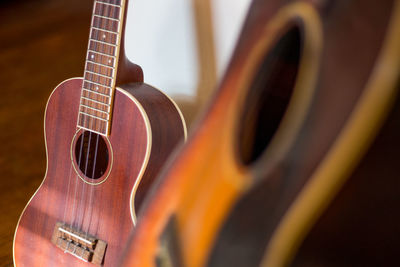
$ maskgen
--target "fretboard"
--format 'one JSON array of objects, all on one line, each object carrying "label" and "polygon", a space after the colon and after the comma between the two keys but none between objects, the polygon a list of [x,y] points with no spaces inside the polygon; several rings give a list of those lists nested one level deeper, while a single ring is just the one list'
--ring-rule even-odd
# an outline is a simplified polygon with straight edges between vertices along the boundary
[{"label": "fretboard", "polygon": [[87,55],[84,74],[77,127],[81,128],[105,135],[109,134],[111,122],[111,116],[117,69],[120,45],[122,25],[124,16],[124,9],[125,0],[95,0],[94,5],[89,40]]}]

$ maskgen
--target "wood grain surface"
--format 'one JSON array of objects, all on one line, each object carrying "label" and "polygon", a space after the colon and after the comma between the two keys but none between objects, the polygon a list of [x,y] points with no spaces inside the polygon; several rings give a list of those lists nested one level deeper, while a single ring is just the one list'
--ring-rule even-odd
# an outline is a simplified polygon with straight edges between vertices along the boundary
[{"label": "wood grain surface", "polygon": [[[9,169],[11,179],[2,181],[1,191],[6,191],[11,194],[4,197],[4,213],[10,213],[10,203],[15,204],[9,223],[4,229],[6,235],[4,261],[5,266],[12,266],[12,256],[11,245],[15,226],[21,211],[43,178],[45,167],[45,161],[43,135],[43,117],[45,102],[53,88],[61,81],[71,77],[82,76],[92,1],[79,2],[75,1],[39,1],[34,3],[19,1],[12,4],[2,4],[0,14],[5,21],[4,36],[9,36],[2,43],[4,53],[0,56],[5,58],[1,63],[11,63],[3,69],[11,67],[8,72],[2,72],[5,80],[9,80],[14,87],[11,92],[5,90],[6,100],[11,99],[9,107],[2,106],[1,114],[4,119],[4,129],[9,129],[4,136],[11,147],[4,147],[0,160],[0,167],[5,170]],[[147,107],[158,108],[157,112],[147,115],[153,131],[155,156],[150,155],[149,171],[144,173],[145,178],[150,177],[159,169],[171,150],[179,140],[183,140],[184,131],[181,114],[177,112],[176,107],[163,93],[140,82],[126,88],[144,99],[153,91],[154,99],[143,103],[144,110],[137,104],[136,113],[142,112],[146,113]],[[25,234],[31,242],[39,236],[48,237],[50,227],[43,232],[46,225],[53,224],[60,209],[50,208],[40,220],[36,211],[42,207],[49,207],[48,199],[52,197],[52,204],[58,197],[51,193],[54,188],[62,189],[61,183],[48,178],[32,203],[33,208],[26,210],[25,220],[21,220],[21,233],[16,241],[38,254],[21,253],[20,245],[16,258],[24,258],[41,266],[50,258],[56,258],[61,251],[50,252],[45,258],[40,256],[54,248],[47,242],[41,242],[44,246],[39,249],[38,244],[28,242],[19,242]],[[62,170],[57,164],[70,153],[64,153],[60,160],[58,152],[64,148],[65,152],[69,146],[63,140],[71,139],[71,132],[65,127],[77,116],[67,116],[69,111],[62,111],[56,104],[74,95],[80,87],[79,80],[71,80],[60,87],[68,90],[57,90],[52,99],[51,112],[47,112],[47,121],[61,121],[57,130],[50,127],[46,128],[47,136],[55,136],[47,139],[48,145],[54,147],[49,152],[49,163],[48,174],[57,177],[56,171]],[[120,168],[129,168],[129,164],[123,164],[118,167],[114,162],[113,177],[118,182],[111,190],[118,191],[117,195],[124,195],[125,203],[119,203],[116,198],[106,200],[112,214],[106,215],[106,220],[116,222],[116,218],[124,217],[112,231],[103,229],[99,229],[99,234],[118,238],[119,247],[123,245],[123,240],[132,226],[129,198],[135,179],[126,179],[128,175],[139,171],[141,164],[136,165],[137,171],[130,170],[126,171]],[[126,128],[126,123],[116,123],[116,118],[113,122],[114,133],[125,132],[124,137],[115,135],[115,141],[123,144],[118,148],[114,146],[115,157],[130,160],[137,158],[135,154],[143,150],[129,150],[129,146],[138,142],[146,148],[146,142],[140,142],[143,136],[130,135],[132,128]],[[144,80],[140,67],[127,61],[122,50],[117,85],[127,81],[138,82]],[[135,118],[125,102],[135,102],[127,93],[120,90],[116,95],[116,115],[129,116],[128,121]],[[151,179],[138,188],[139,198],[135,206],[140,202]],[[111,262],[117,252],[109,246],[105,262]],[[136,129],[144,128],[138,126],[144,120],[136,120],[130,125]],[[170,128],[163,137],[157,130],[165,129],[164,125]],[[174,112],[174,123],[168,120],[168,111]],[[46,196],[46,202],[38,196]],[[77,265],[72,258],[70,264]],[[19,148],[26,153],[18,153]],[[21,96],[15,99],[16,92]],[[53,163],[50,157],[57,158]],[[124,209],[123,215],[117,212]],[[27,157],[27,162],[20,162]],[[149,138],[151,133],[147,132]]]},{"label": "wood grain surface", "polygon": [[[131,197],[134,196],[134,203],[137,208],[153,179],[178,141],[183,139],[182,123],[176,108],[167,97],[155,89],[142,83],[134,83],[128,86],[134,98],[136,95],[144,100],[142,105],[128,93],[120,89],[116,90],[114,103],[112,127],[111,133],[108,137],[109,143],[109,176],[107,170],[101,179],[88,181],[99,185],[84,184],[71,168],[70,153],[71,144],[76,131],[76,123],[82,83],[82,79],[71,79],[62,83],[52,94],[47,105],[45,127],[48,158],[48,166],[45,180],[26,208],[19,224],[15,240],[15,259],[18,266],[92,266],[65,253],[50,242],[56,222],[64,222],[79,230],[104,241],[108,244],[104,260],[104,266],[114,266],[119,259],[130,232],[134,227],[131,209]],[[140,192],[139,199],[135,197],[135,192]]]},{"label": "wood grain surface", "polygon": [[71,169],[70,156],[71,141],[76,131],[76,121],[80,97],[82,79],[73,79],[62,83],[52,94],[47,105],[45,127],[48,156],[48,165],[46,178],[40,188],[32,199],[21,217],[15,241],[15,259],[18,266],[85,266],[90,265],[79,260],[71,255],[65,253],[50,242],[55,224],[60,221],[71,224],[75,227],[108,243],[107,250],[104,260],[104,265],[111,266],[124,244],[125,237],[133,227],[133,223],[130,211],[130,201],[131,191],[137,179],[140,179],[140,170],[145,161],[147,153],[147,142],[151,142],[147,135],[146,122],[137,106],[131,105],[128,97],[116,90],[114,113],[113,130],[109,138],[112,148],[113,161],[109,160],[112,168],[108,178],[102,184],[94,186],[82,182]]},{"label": "wood grain surface", "polygon": [[12,259],[12,242],[15,228],[22,209],[38,186],[43,178],[46,163],[43,133],[43,117],[46,102],[51,92],[58,83],[65,79],[82,75],[92,5],[91,1],[69,0],[46,0],[20,1],[0,1],[0,77],[1,83],[0,112],[0,168],[2,175],[0,182],[0,209],[2,220],[0,224],[0,266],[13,266]]}]

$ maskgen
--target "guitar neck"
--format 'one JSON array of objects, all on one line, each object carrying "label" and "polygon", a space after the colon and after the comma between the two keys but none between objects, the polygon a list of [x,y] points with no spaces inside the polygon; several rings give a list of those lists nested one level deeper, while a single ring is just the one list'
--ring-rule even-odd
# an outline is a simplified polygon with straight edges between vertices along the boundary
[{"label": "guitar neck", "polygon": [[95,0],[92,17],[87,54],[85,65],[82,88],[77,127],[92,131],[102,135],[108,135],[110,131],[111,118],[113,98],[115,89],[118,62],[121,43],[123,23],[126,7],[126,0]]}]

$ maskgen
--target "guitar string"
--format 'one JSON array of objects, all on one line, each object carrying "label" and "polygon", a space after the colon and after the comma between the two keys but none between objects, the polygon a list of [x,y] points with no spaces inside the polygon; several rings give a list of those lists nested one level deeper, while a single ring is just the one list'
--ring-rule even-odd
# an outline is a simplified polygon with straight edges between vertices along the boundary
[{"label": "guitar string", "polygon": [[[75,174],[75,182],[74,193],[72,209],[72,216],[70,226],[72,229],[75,223],[75,213],[77,201],[77,190],[79,179],[78,181],[78,176],[79,175]],[[85,131],[82,130],[80,145],[80,150],[78,159],[78,163],[77,167],[80,168],[81,161],[82,157],[82,153],[84,140],[84,135]],[[71,162],[71,166],[73,163],[74,162]]]},{"label": "guitar string", "polygon": [[[115,18],[116,12],[120,12],[118,18],[120,18],[121,14],[121,8],[123,1],[120,1],[119,6],[119,7],[108,6],[105,14],[102,14],[106,17],[108,17]],[[95,223],[96,221],[96,225],[94,228],[94,232],[97,236],[98,233],[101,219],[101,215],[99,211],[95,214],[97,218],[93,219],[93,214],[90,219],[90,225],[92,225],[92,220],[94,220]],[[117,66],[115,66],[115,60],[114,63],[113,79],[116,79],[116,72]],[[103,196],[103,187],[100,188],[99,197],[102,198]],[[117,29],[115,41],[118,43],[119,32]],[[113,22],[112,21],[108,21],[106,20],[106,21],[107,26],[111,26],[108,24]],[[118,24],[118,28],[120,26],[119,23],[121,23],[119,20]],[[115,54],[116,50],[114,50],[114,56],[116,56]],[[112,42],[113,38],[111,38],[111,43],[114,43]],[[106,2],[110,3],[110,0]],[[118,2],[116,3],[112,3],[114,4],[118,4]],[[113,28],[111,28],[113,32],[114,32]],[[113,87],[112,90],[114,89]]]},{"label": "guitar string", "polygon": [[[96,210],[92,202],[93,202],[93,195],[94,187],[95,186],[91,185],[89,195],[89,202],[86,206],[90,212],[88,224],[87,229],[85,234],[85,238],[87,238],[88,237],[91,225],[92,225],[93,213],[96,213]],[[100,136],[97,134],[95,151],[94,156],[93,166],[92,169],[92,174],[91,178],[94,179],[94,176],[96,172],[97,162],[98,150],[99,140]],[[115,14],[112,12],[117,8],[112,8],[111,6],[103,5],[102,10],[101,8],[100,14],[105,17],[108,17],[109,12],[113,18]],[[105,23],[105,27],[107,28],[109,23],[106,19]],[[99,209],[97,209],[97,213],[101,213]],[[96,39],[98,39],[98,36],[96,36]],[[99,46],[100,48],[100,45],[96,45]],[[97,222],[99,221],[98,219]],[[83,225],[82,228],[83,230]]]},{"label": "guitar string", "polygon": [[[83,225],[83,223],[86,211],[86,197],[87,199],[86,192],[87,184],[84,182],[80,182],[82,183],[81,190],[81,194],[80,201],[81,205],[80,206],[80,211],[77,216],[78,216],[77,221],[78,219],[78,229],[82,229]],[[86,157],[85,166],[85,168],[83,174],[85,176],[87,176],[87,171],[91,147],[92,131],[87,131],[85,132],[89,132],[88,145],[85,157]],[[91,127],[90,127],[92,130],[94,118],[90,120],[91,123]],[[82,206],[83,203],[83,208]]]},{"label": "guitar string", "polygon": [[[70,164],[68,179],[68,183],[66,199],[64,210],[63,218],[62,223],[63,223],[67,224],[66,219],[66,214],[68,213],[68,209],[69,205],[68,206],[70,194],[71,181],[72,173],[73,165],[72,167],[73,162],[73,158],[71,158],[67,157],[69,158],[68,161]],[[78,129],[76,126],[75,130],[75,134],[76,133]],[[70,228],[72,225],[72,221],[70,224]]]},{"label": "guitar string", "polygon": [[[73,225],[78,229],[79,229],[79,222],[77,221],[78,206],[82,206],[77,202],[82,202],[77,199],[77,197],[78,185],[80,180],[79,176],[76,172],[75,177],[75,185],[73,203],[72,207],[71,222],[70,226],[72,229]],[[80,146],[77,172],[79,168],[80,169],[81,162],[83,149],[84,139],[86,131],[82,130],[81,138],[81,142]],[[91,22],[90,33],[91,34],[93,29],[94,21],[94,16],[96,8],[97,1],[95,0],[93,6],[93,13]],[[89,37],[88,48],[86,60],[87,61],[89,57],[90,35]],[[89,118],[84,118],[82,122],[86,122],[86,119],[91,119]],[[92,119],[88,122],[90,123],[94,120]],[[85,184],[82,180],[83,186],[85,185]],[[81,90],[83,90],[83,83],[82,86]],[[87,66],[87,64],[85,64],[85,69]],[[89,129],[91,128],[90,126]]]},{"label": "guitar string", "polygon": [[[94,185],[88,184],[84,182],[82,183],[81,200],[81,206],[80,204],[81,213],[80,211],[81,216],[79,216],[78,221],[78,229],[79,229],[83,230],[84,226],[85,218],[87,210],[91,208],[91,203],[88,204],[87,201],[88,195],[87,197],[86,188],[90,186],[90,191],[89,196],[91,200],[91,195]],[[89,130],[88,150],[87,148],[85,167],[84,176],[89,179],[93,178],[93,176],[89,177],[88,173],[88,169],[89,157],[91,149],[92,144],[92,136],[93,132]],[[100,14],[104,14],[104,6],[106,5],[100,5]],[[92,129],[94,119],[90,119],[91,125],[88,129]],[[98,3],[100,2],[95,1],[95,6],[92,14],[96,14],[96,2]],[[95,50],[100,49],[98,44],[94,44],[95,46]],[[97,150],[98,142],[96,145],[96,152],[95,157],[97,160]],[[99,20],[100,23],[99,28],[104,24]],[[88,225],[88,229],[90,228],[90,224],[91,222],[89,220]],[[93,18],[92,27],[94,24],[94,15]],[[89,39],[89,46],[90,48],[90,43],[91,41]],[[88,230],[85,235],[87,236],[88,232]],[[101,83],[99,79],[97,82]],[[92,33],[92,29],[91,27],[91,31]],[[94,164],[92,168],[94,168]],[[79,224],[80,221],[80,226]]]},{"label": "guitar string", "polygon": [[[66,218],[67,210],[69,206],[68,204],[69,200],[69,196],[71,184],[72,166],[73,163],[72,162],[73,159],[69,159],[69,157],[67,157],[70,164],[69,172],[68,177],[68,185],[67,190],[66,199],[64,207],[63,218],[62,223],[66,223]],[[77,126],[75,129],[75,134],[77,130]]]},{"label": "guitar string", "polygon": [[[77,228],[80,229],[84,222],[87,205],[87,199],[85,191],[85,182],[82,186],[81,196],[80,200],[77,199],[77,190],[79,179],[77,174],[76,179],[74,197],[74,202],[72,212],[72,216],[71,227],[74,222],[78,223],[77,224]],[[88,160],[89,155],[92,136],[92,132],[89,130],[89,141],[86,156],[85,171],[85,175],[87,174]],[[85,136],[85,131],[82,132],[81,138],[81,142],[79,155],[78,166],[80,167],[82,157],[83,147]],[[91,215],[89,221],[88,228],[87,226],[86,237],[89,231],[92,219],[93,208],[92,206]],[[97,136],[96,144],[95,161],[97,161],[98,145],[98,140],[99,136]],[[89,206],[91,206],[93,190],[93,186],[91,185],[90,195],[89,202]],[[79,216],[78,212],[78,206],[82,207],[82,202],[84,211],[80,213],[83,216]],[[103,14],[104,10],[107,6],[104,8],[105,4],[100,7],[100,13]],[[94,177],[95,170],[96,166],[94,162],[92,173],[92,177]],[[96,0],[94,4],[93,12],[97,11],[96,10]],[[94,23],[94,15],[92,21],[92,27]],[[105,27],[109,26],[107,20]],[[88,122],[93,123],[93,118]],[[112,11],[112,17],[116,14]],[[81,226],[79,226],[79,221],[81,221]],[[80,202],[81,206],[77,203]],[[64,215],[65,218],[65,212]]]},{"label": "guitar string", "polygon": [[[93,186],[92,184],[90,188],[89,199],[89,207],[91,207],[90,213],[89,222],[85,236],[85,239],[87,239],[91,224],[92,220],[93,212],[94,207],[92,203],[93,191]],[[99,139],[99,134],[97,134],[96,139],[96,144],[94,157],[94,161],[92,171],[92,179],[94,178],[97,160],[98,147]]]},{"label": "guitar string", "polygon": [[[82,203],[83,201],[84,204],[82,216],[82,228],[84,221],[85,217],[85,213],[87,206],[85,192],[85,183],[83,183],[81,197],[79,201],[77,198],[77,189],[79,181],[78,175],[75,175],[75,183],[74,202],[72,212],[72,218],[70,226],[71,228],[76,219],[79,215],[75,214],[75,210],[78,214],[78,206],[82,206],[78,204],[78,202]],[[90,192],[89,205],[91,208],[91,214],[89,218],[89,222],[85,236],[87,238],[92,220],[93,210],[92,200],[93,192],[93,185],[91,185]],[[85,170],[85,175],[87,174],[88,162],[90,150],[92,136],[92,132],[89,130],[89,138],[87,151],[86,155]],[[88,178],[93,178],[96,168],[98,149],[99,136],[97,133],[96,143],[94,164],[92,168],[92,176]],[[80,149],[78,163],[79,168],[81,163],[82,157],[83,147],[85,136],[86,131],[82,131]],[[69,180],[67,194],[67,203],[68,203],[69,194],[71,181],[72,165],[72,160],[69,175]],[[67,205],[66,203],[64,211],[63,222],[65,222],[65,218],[67,211]],[[105,9],[102,7],[100,11],[102,15]],[[94,3],[94,11],[95,13],[96,4],[97,0]],[[115,15],[115,11],[111,11],[112,17]],[[78,219],[77,228],[80,228]],[[96,233],[99,225],[99,221],[98,219],[97,228]],[[88,122],[93,123],[93,118]],[[93,15],[92,26],[94,22],[94,17]],[[107,21],[105,27],[109,26]],[[121,5],[119,8],[121,14]],[[82,200],[85,199],[85,201]]]}]

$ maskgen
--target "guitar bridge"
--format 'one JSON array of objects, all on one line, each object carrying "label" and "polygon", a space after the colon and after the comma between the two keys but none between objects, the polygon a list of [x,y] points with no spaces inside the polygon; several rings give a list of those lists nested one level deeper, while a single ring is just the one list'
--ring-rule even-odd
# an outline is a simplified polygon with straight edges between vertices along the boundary
[{"label": "guitar bridge", "polygon": [[52,237],[52,243],[54,244],[66,253],[68,253],[78,258],[83,261],[92,263],[96,265],[101,266],[103,262],[104,257],[107,244],[105,241],[96,238],[71,228],[62,222],[58,222],[55,226]]}]

